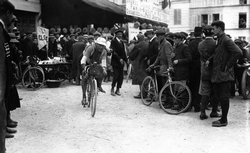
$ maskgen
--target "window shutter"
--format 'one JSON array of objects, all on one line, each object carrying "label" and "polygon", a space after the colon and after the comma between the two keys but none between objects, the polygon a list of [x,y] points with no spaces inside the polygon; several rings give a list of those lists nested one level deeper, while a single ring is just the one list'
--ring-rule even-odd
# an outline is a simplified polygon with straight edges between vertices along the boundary
[{"label": "window shutter", "polygon": [[180,25],[181,23],[181,9],[178,9],[178,23],[176,23]]},{"label": "window shutter", "polygon": [[223,18],[223,14],[220,14],[220,16],[219,20],[221,20],[222,22]]},{"label": "window shutter", "polygon": [[201,25],[201,16],[199,15],[197,15],[197,20],[196,25],[200,27]]},{"label": "window shutter", "polygon": [[177,11],[178,10],[174,9],[174,25],[176,25],[177,17]]},{"label": "window shutter", "polygon": [[212,15],[210,14],[208,14],[208,25],[211,25],[212,21]]}]

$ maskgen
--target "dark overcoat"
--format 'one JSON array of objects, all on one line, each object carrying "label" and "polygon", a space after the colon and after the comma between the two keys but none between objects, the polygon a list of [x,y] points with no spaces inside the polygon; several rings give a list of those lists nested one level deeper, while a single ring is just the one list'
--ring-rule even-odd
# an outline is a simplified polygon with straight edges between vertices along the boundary
[{"label": "dark overcoat", "polygon": [[148,44],[145,40],[141,41],[137,44],[135,45],[133,49],[129,55],[129,58],[131,61],[135,61],[133,63],[134,72],[132,76],[132,84],[135,85],[141,85],[142,83],[142,82],[147,75],[146,68],[147,68],[147,64],[145,60],[145,58],[147,54]]},{"label": "dark overcoat", "polygon": [[76,77],[80,77],[80,72],[81,74],[80,69],[80,56],[83,52],[86,46],[87,45],[83,42],[77,42],[73,44],[72,47],[72,55],[73,59],[72,61],[71,76],[72,79]]},{"label": "dark overcoat", "polygon": [[213,69],[211,81],[214,83],[219,83],[229,81],[233,81],[234,79],[234,71],[233,67],[236,63],[236,62],[242,54],[242,51],[225,33],[219,36],[218,35],[217,42],[215,52],[213,60]]},{"label": "dark overcoat", "polygon": [[150,60],[150,65],[154,63],[156,59],[159,52],[158,48],[159,44],[159,42],[156,37],[154,38],[153,39],[153,40],[149,42],[149,44],[147,54],[147,60]]},{"label": "dark overcoat", "polygon": [[173,79],[177,81],[186,80],[188,79],[189,75],[189,65],[192,59],[188,46],[182,43],[175,47],[174,52],[175,56],[174,56],[173,60],[178,60],[178,64],[176,65],[174,65],[174,77]]},{"label": "dark overcoat", "polygon": [[123,66],[120,62],[120,59],[123,59],[124,62],[127,62],[127,59],[125,49],[124,43],[121,41],[119,42],[115,37],[111,42],[110,48],[113,50],[112,55],[111,61],[111,65],[117,67],[121,67],[123,68],[124,64]]}]

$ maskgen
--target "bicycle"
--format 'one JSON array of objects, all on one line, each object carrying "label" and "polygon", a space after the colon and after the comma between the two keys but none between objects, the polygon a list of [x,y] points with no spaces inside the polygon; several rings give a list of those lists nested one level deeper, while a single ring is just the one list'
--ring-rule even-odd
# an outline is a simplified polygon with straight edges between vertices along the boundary
[{"label": "bicycle", "polygon": [[154,78],[150,76],[148,76],[143,80],[141,88],[141,97],[143,104],[149,106],[155,101],[159,101],[161,107],[166,113],[176,115],[186,111],[189,107],[191,103],[191,92],[187,85],[179,81],[173,81],[171,75],[172,71],[169,67],[166,72],[162,73],[161,76],[166,77],[167,77],[167,81],[160,91],[159,93],[158,88],[157,77],[156,79],[157,74],[156,70],[159,66],[156,67],[153,67],[154,73]]},{"label": "bicycle", "polygon": [[12,70],[14,70],[13,74],[15,79],[16,79],[16,83],[17,83],[21,82],[23,86],[24,87],[28,89],[32,88],[33,90],[41,88],[44,84],[45,80],[45,77],[43,69],[39,66],[36,65],[38,64],[32,63],[32,65],[29,61],[24,63],[29,65],[27,67],[22,74],[22,72],[21,65],[17,66],[18,65],[14,62],[12,62],[14,69]]},{"label": "bicycle", "polygon": [[88,108],[89,106],[91,110],[91,115],[93,118],[96,112],[97,95],[98,94],[97,83],[96,78],[95,80],[96,74],[94,71],[92,71],[97,64],[90,64],[92,65],[87,65],[85,68],[86,75],[88,76],[87,83],[86,91],[87,93],[86,103],[81,102],[84,108],[87,104]]},{"label": "bicycle", "polygon": [[242,67],[246,68],[245,69],[242,76],[241,84],[241,88],[240,90],[242,91],[243,99],[245,99],[245,100],[250,98],[250,63],[246,62],[248,63],[244,63],[244,64],[240,66]]}]

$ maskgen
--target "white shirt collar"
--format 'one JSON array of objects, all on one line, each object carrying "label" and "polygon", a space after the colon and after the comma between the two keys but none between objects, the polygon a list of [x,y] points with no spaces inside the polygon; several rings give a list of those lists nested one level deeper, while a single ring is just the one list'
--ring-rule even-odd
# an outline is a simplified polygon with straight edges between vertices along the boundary
[{"label": "white shirt collar", "polygon": [[4,30],[6,28],[4,23],[1,18],[0,21],[2,23]]},{"label": "white shirt collar", "polygon": [[150,40],[150,42],[155,38],[156,38],[155,34]]},{"label": "white shirt collar", "polygon": [[120,41],[120,39],[116,37],[116,38],[118,41],[119,43]]}]

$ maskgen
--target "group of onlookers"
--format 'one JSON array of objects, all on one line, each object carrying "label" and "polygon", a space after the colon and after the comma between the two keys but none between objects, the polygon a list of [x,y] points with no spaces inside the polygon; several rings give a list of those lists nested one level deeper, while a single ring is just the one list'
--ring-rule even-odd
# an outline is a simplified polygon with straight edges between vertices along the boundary
[{"label": "group of onlookers", "polygon": [[[203,27],[195,27],[192,38],[186,32],[168,33],[162,29],[156,31],[150,30],[144,34],[138,34],[136,43],[132,42],[129,50],[128,57],[132,61],[134,69],[132,79],[132,84],[141,86],[143,79],[148,75],[152,75],[146,71],[146,68],[158,65],[160,66],[159,74],[167,70],[167,68],[172,68],[174,72],[173,75],[173,80],[182,82],[188,85],[191,91],[192,97],[191,105],[189,111],[194,107],[194,112],[200,112],[200,119],[203,120],[208,118],[205,111],[210,106],[212,107],[212,111],[209,117],[221,119],[213,122],[212,126],[218,127],[225,126],[228,124],[227,116],[229,108],[229,101],[231,90],[234,95],[235,93],[235,77],[240,85],[242,74],[244,69],[238,66],[249,60],[249,51],[245,50],[243,44],[245,42],[239,39],[232,40],[228,35],[224,33],[225,25],[223,21],[215,21],[210,25]],[[159,91],[167,81],[165,77],[157,76]],[[222,114],[217,113],[219,112],[218,105],[221,105]],[[139,93],[135,98],[141,98],[141,94]],[[237,91],[241,94],[240,89]]]}]

